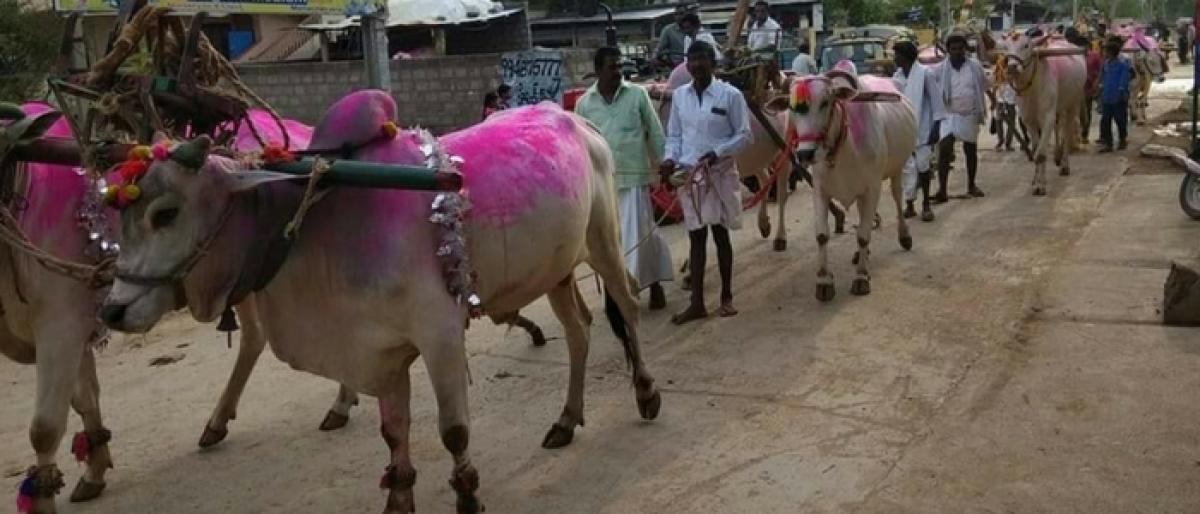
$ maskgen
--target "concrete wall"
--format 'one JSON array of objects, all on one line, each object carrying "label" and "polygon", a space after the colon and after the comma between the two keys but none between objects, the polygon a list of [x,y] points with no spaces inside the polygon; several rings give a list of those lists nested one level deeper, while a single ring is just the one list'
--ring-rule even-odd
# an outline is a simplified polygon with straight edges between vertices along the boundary
[{"label": "concrete wall", "polygon": [[[439,134],[468,126],[479,121],[484,93],[500,85],[499,53],[396,61],[391,62],[392,93],[397,102],[399,123],[404,127],[422,126]],[[249,65],[238,66],[243,82],[273,105],[283,116],[311,124],[316,123],[330,105],[347,93],[366,87],[362,61],[342,61],[327,63],[312,63]],[[565,50],[569,83],[582,86],[582,76],[592,70],[591,50]]]}]

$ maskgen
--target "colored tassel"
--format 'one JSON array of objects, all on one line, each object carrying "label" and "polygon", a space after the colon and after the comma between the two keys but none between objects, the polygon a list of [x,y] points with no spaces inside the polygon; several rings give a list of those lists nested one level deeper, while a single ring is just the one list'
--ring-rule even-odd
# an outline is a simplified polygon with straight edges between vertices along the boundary
[{"label": "colored tassel", "polygon": [[166,143],[159,143],[154,146],[152,150],[152,155],[155,160],[165,160],[169,158],[171,153],[169,148],[167,147]]},{"label": "colored tassel", "polygon": [[23,514],[32,512],[35,500],[35,479],[31,471],[19,485],[19,491],[16,502],[17,512]]},{"label": "colored tassel", "polygon": [[85,432],[77,432],[74,436],[72,443],[71,450],[77,461],[78,462],[86,462],[90,455],[91,447],[90,440]]}]

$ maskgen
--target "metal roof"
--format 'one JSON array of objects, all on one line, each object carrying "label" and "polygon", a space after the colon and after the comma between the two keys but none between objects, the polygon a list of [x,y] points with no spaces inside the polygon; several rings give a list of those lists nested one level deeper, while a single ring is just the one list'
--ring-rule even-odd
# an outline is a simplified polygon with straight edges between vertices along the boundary
[{"label": "metal roof", "polygon": [[[613,22],[650,21],[672,14],[675,8],[658,8],[654,9],[613,12]],[[590,17],[574,16],[564,16],[536,19],[530,21],[530,26],[564,24],[576,24],[607,23],[607,16],[602,13]]]},{"label": "metal roof", "polygon": [[[524,10],[518,8],[505,10],[494,13],[490,13],[458,21],[432,21],[413,23],[389,19],[385,26],[390,28],[399,26],[412,27],[426,26],[426,27],[459,25],[464,24],[486,22],[494,19],[506,17]],[[327,31],[342,30],[360,25],[359,16],[332,21],[310,24],[304,24],[297,27],[301,29],[316,31]]]}]

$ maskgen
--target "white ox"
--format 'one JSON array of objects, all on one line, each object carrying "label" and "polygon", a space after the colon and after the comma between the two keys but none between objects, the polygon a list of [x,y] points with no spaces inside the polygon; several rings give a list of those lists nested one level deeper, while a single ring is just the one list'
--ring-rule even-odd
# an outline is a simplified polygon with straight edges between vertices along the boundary
[{"label": "white ox", "polygon": [[865,295],[870,293],[869,250],[872,224],[864,220],[875,220],[883,181],[890,180],[892,196],[896,206],[899,242],[905,250],[911,249],[912,241],[901,207],[901,173],[905,163],[916,147],[917,122],[911,105],[896,89],[892,80],[869,76],[857,77],[844,61],[824,75],[800,78],[792,84],[788,101],[792,122],[799,137],[795,151],[801,163],[812,164],[814,217],[818,247],[818,264],[816,296],[821,301],[831,301],[835,295],[834,278],[827,265],[827,244],[829,240],[828,207],[834,199],[847,208],[857,203],[860,222],[857,227],[858,250],[854,260],[858,270],[850,291],[854,295]]},{"label": "white ox", "polygon": [[1134,66],[1135,74],[1129,101],[1130,120],[1139,125],[1143,125],[1148,121],[1146,110],[1149,105],[1149,94],[1153,80],[1160,80],[1169,69],[1168,61],[1155,40],[1151,37],[1145,35],[1143,29],[1139,28],[1126,40],[1122,48],[1123,53],[1130,55]]},{"label": "white ox", "polygon": [[1008,78],[1018,95],[1017,104],[1029,134],[1029,141],[1033,147],[1035,170],[1031,192],[1036,196],[1046,195],[1047,189],[1045,173],[1046,161],[1052,138],[1056,144],[1054,155],[1055,164],[1060,166],[1060,175],[1070,175],[1069,149],[1074,147],[1079,136],[1079,111],[1082,107],[1087,71],[1083,55],[1054,54],[1053,52],[1072,52],[1079,49],[1061,37],[1043,36],[1031,38],[1024,35],[1016,35],[1006,41],[1007,48]]},{"label": "white ox", "polygon": [[[468,308],[449,292],[438,252],[444,235],[430,219],[434,193],[336,188],[311,208],[283,263],[252,300],[273,352],[291,366],[336,380],[353,390],[379,397],[383,436],[392,454],[383,482],[390,490],[385,513],[413,512],[414,471],[409,455],[409,366],[419,355],[425,360],[437,399],[441,439],[455,461],[451,479],[460,512],[478,512],[478,476],[468,456],[467,367],[463,336]],[[480,125],[441,138],[447,152],[462,157],[465,188],[473,205],[463,227],[479,295],[491,316],[508,316],[545,294],[565,329],[570,355],[570,374],[566,406],[543,442],[547,447],[565,445],[583,419],[583,392],[588,339],[587,312],[573,274],[577,264],[588,262],[607,285],[606,313],[626,348],[641,416],[656,418],[661,399],[641,359],[637,335],[638,313],[620,250],[610,152],[603,140],[584,120],[548,104],[499,112]],[[114,329],[135,332],[148,330],[173,306],[174,294],[168,284],[179,276],[193,317],[210,322],[224,310],[233,292],[262,279],[266,269],[255,270],[261,252],[270,250],[279,231],[299,203],[299,189],[275,174],[232,172],[233,160],[209,156],[155,161],[141,182],[143,197],[121,213],[123,243],[117,279],[100,315]],[[408,131],[393,139],[379,138],[380,126],[394,118],[395,106],[389,95],[376,91],[360,91],[335,104],[313,137],[314,146],[357,148],[356,157],[368,161],[423,164],[426,140]],[[175,151],[175,156],[202,155],[209,142],[203,137]]]}]

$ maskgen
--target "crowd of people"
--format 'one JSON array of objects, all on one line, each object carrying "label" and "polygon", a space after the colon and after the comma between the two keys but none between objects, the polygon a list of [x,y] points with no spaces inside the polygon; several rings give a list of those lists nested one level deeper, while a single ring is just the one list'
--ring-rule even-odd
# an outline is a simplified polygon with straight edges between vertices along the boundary
[{"label": "crowd of people", "polygon": [[[576,102],[574,110],[597,126],[613,151],[623,247],[630,272],[650,295],[649,306],[653,311],[667,307],[663,284],[674,279],[670,247],[657,231],[650,191],[658,177],[677,186],[689,242],[688,259],[691,271],[683,285],[690,290],[689,304],[671,318],[676,325],[708,317],[703,290],[709,233],[714,241],[720,280],[719,316],[734,316],[732,231],[741,227],[741,186],[734,156],[751,143],[751,117],[741,90],[713,76],[722,56],[712,35],[703,29],[696,11],[682,7],[677,13],[677,22],[663,29],[655,56],[667,65],[685,64],[693,80],[675,91],[665,130],[645,89],[625,81],[620,49],[604,47],[593,56],[596,81]],[[1031,144],[1024,132],[1013,86],[1002,77],[993,77],[974,56],[964,33],[953,33],[945,39],[946,59],[938,64],[922,64],[916,44],[904,40],[894,45],[895,83],[913,106],[918,122],[917,145],[903,172],[904,215],[934,222],[933,205],[949,202],[948,184],[957,145],[965,161],[966,189],[963,198],[985,197],[978,175],[978,147],[980,131],[991,114],[997,151],[1012,151],[1014,138],[1026,152]],[[1088,74],[1081,134],[1087,142],[1092,111],[1097,103],[1101,114],[1099,152],[1126,148],[1128,133],[1128,107],[1134,67],[1122,53],[1120,39],[1103,39],[1102,54],[1091,41],[1070,30],[1064,36],[1086,49]],[[779,39],[780,25],[770,18],[766,1],[758,1],[747,25],[747,45],[754,50],[775,51]],[[791,69],[798,76],[817,74],[817,64],[803,43]],[[497,91],[484,116],[503,107],[503,92]],[[932,186],[936,167],[937,188]],[[652,162],[662,162],[656,171]]]}]

